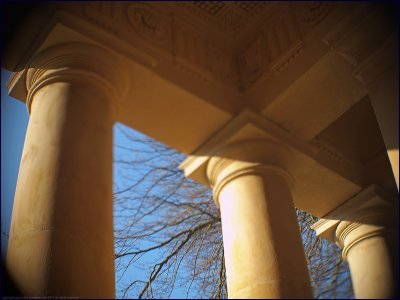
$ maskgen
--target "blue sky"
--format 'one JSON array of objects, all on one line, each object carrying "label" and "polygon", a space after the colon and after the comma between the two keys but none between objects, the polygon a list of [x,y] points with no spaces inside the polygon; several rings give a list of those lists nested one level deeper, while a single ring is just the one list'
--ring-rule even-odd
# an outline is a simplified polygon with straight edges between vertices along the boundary
[{"label": "blue sky", "polygon": [[11,218],[11,214],[16,182],[18,174],[20,158],[21,157],[25,135],[29,117],[25,104],[15,99],[8,96],[8,91],[5,85],[9,78],[11,73],[2,69],[1,74],[1,233],[1,255],[3,257],[7,247],[7,236],[9,229]]}]

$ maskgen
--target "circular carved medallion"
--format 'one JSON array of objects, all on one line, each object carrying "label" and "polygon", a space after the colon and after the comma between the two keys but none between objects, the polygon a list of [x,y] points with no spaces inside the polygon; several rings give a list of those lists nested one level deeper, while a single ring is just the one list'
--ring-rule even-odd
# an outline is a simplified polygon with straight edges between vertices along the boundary
[{"label": "circular carved medallion", "polygon": [[295,11],[298,22],[303,25],[312,25],[316,24],[322,20],[326,16],[330,9],[329,3],[322,1],[307,1],[309,2],[295,3],[293,5],[294,11]]},{"label": "circular carved medallion", "polygon": [[165,42],[168,38],[169,34],[168,25],[166,21],[162,17],[160,14],[152,10],[148,7],[144,5],[133,4],[128,7],[127,12],[128,19],[133,28],[140,34],[145,37],[158,42]]}]

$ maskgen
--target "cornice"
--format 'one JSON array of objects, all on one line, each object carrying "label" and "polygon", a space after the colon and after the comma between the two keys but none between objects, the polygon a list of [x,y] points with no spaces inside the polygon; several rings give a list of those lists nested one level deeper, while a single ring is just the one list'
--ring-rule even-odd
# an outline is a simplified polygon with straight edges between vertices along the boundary
[{"label": "cornice", "polygon": [[[342,247],[344,247],[344,239],[350,232],[362,225],[376,225],[380,224],[382,225],[393,222],[394,218],[391,218],[395,201],[395,197],[376,185],[370,185],[330,212],[311,226],[311,229],[315,230],[317,235],[332,242],[336,242]],[[346,255],[347,251],[343,254]]]},{"label": "cornice", "polygon": [[[215,8],[200,7],[218,4],[169,3],[161,5],[150,2],[111,2],[91,2],[75,3],[83,9],[71,10],[58,4],[56,14],[62,13],[64,20],[69,15],[91,24],[120,40],[133,44],[144,53],[151,53],[159,60],[169,59],[178,72],[182,72],[196,80],[200,79],[205,82],[219,82],[238,92],[247,89],[262,77],[270,74],[277,76],[294,61],[302,56],[309,42],[306,38],[307,32],[325,19],[338,4],[331,2],[317,1],[313,3],[304,2],[279,5],[273,4],[258,4],[266,10],[252,11],[260,16],[264,14],[265,22],[252,21],[251,12],[246,13],[246,22],[254,22],[259,25],[257,30],[253,28],[249,39],[233,47],[225,44],[221,39],[205,36],[184,18],[179,15],[190,15],[190,11],[200,19],[205,18],[216,19],[207,12]],[[344,20],[339,22],[323,39],[327,44],[340,53],[349,57],[356,53],[372,51],[368,45],[369,30],[354,39],[351,35],[355,27],[370,26],[362,23],[364,15],[372,16],[372,20],[380,15],[372,13],[370,6],[362,4],[360,8],[349,12]],[[239,4],[228,3],[220,10],[223,16],[224,10],[245,12]],[[83,22],[79,27],[82,32],[87,31]],[[243,3],[247,7],[252,5]]]},{"label": "cornice", "polygon": [[186,176],[192,177],[202,183],[207,185],[208,181],[205,172],[205,166],[213,155],[218,155],[218,151],[225,146],[242,140],[257,139],[268,139],[286,144],[309,155],[315,154],[318,150],[310,145],[298,139],[286,131],[280,128],[273,123],[257,114],[249,110],[245,109],[220,130],[200,147],[179,166],[185,171]]},{"label": "cornice", "polygon": [[[327,189],[334,181],[336,186],[343,185],[342,190],[346,195],[353,194],[359,190],[358,186],[332,172],[331,163],[321,156],[321,150],[311,143],[300,140],[293,135],[262,116],[249,110],[243,110],[241,113],[229,122],[188,157],[180,166],[186,176],[196,181],[205,185],[213,185],[214,183],[209,181],[210,175],[207,175],[207,169],[213,156],[228,159],[232,157],[225,155],[218,155],[219,151],[226,151],[225,148],[240,142],[249,143],[254,140],[262,140],[271,143],[277,143],[283,145],[288,148],[294,157],[290,163],[283,163],[283,159],[277,159],[277,155],[267,151],[267,150],[259,152],[261,162],[264,158],[263,165],[275,166],[283,170],[291,175],[293,184],[292,189],[295,195],[295,205],[300,208],[308,211],[318,216],[322,216],[323,208],[318,206],[310,207],[307,204],[309,197],[319,194],[319,197],[326,197],[333,200],[328,201],[342,203],[348,197],[342,198],[344,194],[330,195],[321,196],[327,192]],[[252,154],[254,150],[242,150],[242,154],[239,154],[241,148],[239,146],[236,156],[241,157],[239,160],[248,161],[249,159],[245,157],[247,153]],[[352,164],[348,169],[355,170]],[[328,167],[324,166],[328,162]],[[342,164],[346,165],[345,160]]]},{"label": "cornice", "polygon": [[399,46],[398,43],[398,34],[392,34],[380,47],[363,61],[354,69],[353,74],[359,80],[366,85],[369,85],[376,78],[387,69],[394,67],[394,68],[398,67],[399,62],[398,57]]},{"label": "cornice", "polygon": [[[128,41],[134,32],[142,42],[136,41],[137,46],[143,42],[149,51],[161,51],[160,54],[173,59],[178,70],[184,71],[189,75],[198,73],[197,69],[202,69],[211,81],[216,80],[238,91],[252,84],[261,76],[266,73],[272,73],[277,75],[304,51],[304,45],[298,26],[312,27],[323,20],[330,10],[331,5],[320,4],[316,7],[300,4],[296,5],[296,15],[291,12],[293,8],[288,5],[284,5],[285,9],[276,9],[274,4],[259,4],[263,7],[272,7],[264,12],[267,21],[259,24],[261,29],[250,41],[233,47],[229,46],[220,39],[210,36],[202,36],[201,31],[180,15],[186,15],[190,11],[200,19],[208,14],[206,8],[199,8],[201,4],[195,5],[191,3],[169,3],[161,6],[150,2],[136,2],[132,3],[122,2],[105,2],[100,4],[94,3],[83,4],[83,15],[75,15],[101,28],[106,32]],[[222,10],[233,10],[238,9],[236,4],[227,3]],[[179,65],[182,60],[186,66]],[[192,77],[201,78],[200,74]],[[253,21],[248,14],[247,19]]]},{"label": "cornice", "polygon": [[398,63],[396,59],[398,55],[398,37],[396,31],[396,27],[393,23],[393,16],[389,16],[390,12],[384,4],[377,2],[359,2],[345,17],[341,22],[340,22],[325,35],[322,40],[333,50],[354,66],[353,75],[363,83],[367,84],[380,74],[384,69]]}]

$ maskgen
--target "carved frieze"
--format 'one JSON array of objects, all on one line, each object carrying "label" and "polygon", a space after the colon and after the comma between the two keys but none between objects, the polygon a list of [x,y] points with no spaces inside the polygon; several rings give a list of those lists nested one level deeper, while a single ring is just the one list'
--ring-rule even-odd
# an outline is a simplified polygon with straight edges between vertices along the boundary
[{"label": "carved frieze", "polygon": [[245,86],[246,86],[256,81],[265,71],[267,67],[270,60],[270,56],[268,48],[266,42],[265,37],[261,34],[245,51],[240,60],[242,79]]},{"label": "carved frieze", "polygon": [[[292,62],[303,50],[303,42],[299,25],[304,27],[313,25],[322,20],[329,11],[330,4],[316,1],[312,2],[293,3],[294,10],[284,9],[274,11],[259,28],[259,34],[254,36],[245,47],[238,46],[237,50],[227,51],[224,44],[200,31],[181,14],[183,9],[191,13],[194,18],[202,19],[219,30],[231,35],[233,40],[239,31],[245,31],[245,25],[268,8],[271,4],[256,2],[206,2],[179,2],[165,6],[158,6],[151,3],[139,2],[116,2],[90,3],[86,5],[86,17],[100,27],[124,39],[139,41],[135,46],[154,47],[165,52],[175,66],[183,65],[178,69],[186,74],[192,74],[194,78],[207,76],[209,80],[216,80],[236,88],[245,88],[254,83],[266,73],[278,74]],[[133,31],[138,35],[128,35],[129,31]],[[140,36],[146,42],[142,45]],[[194,76],[197,71],[202,75]]]},{"label": "carved frieze", "polygon": [[128,6],[127,11],[127,16],[130,23],[134,30],[139,34],[145,38],[153,41],[159,43],[167,43],[171,37],[171,33],[170,22],[159,13],[153,9],[143,4],[135,3]]},{"label": "carved frieze", "polygon": [[238,84],[238,72],[237,63],[234,57],[231,56],[219,48],[215,44],[208,42],[206,49],[206,55],[207,63],[206,68],[214,75],[219,79],[226,83],[231,84],[237,86]]},{"label": "carved frieze", "polygon": [[346,161],[345,157],[336,150],[332,149],[332,147],[327,144],[320,139],[316,138],[312,143],[318,150],[320,152],[324,153],[339,163],[345,163],[345,162],[349,163],[349,160]]},{"label": "carved frieze", "polygon": [[206,53],[206,41],[204,36],[196,32],[188,26],[187,26],[182,22],[174,20],[173,24],[174,42],[174,52],[177,58],[186,60],[191,63],[203,68],[205,67]]},{"label": "carved frieze", "polygon": [[283,13],[275,17],[268,28],[264,31],[267,38],[268,47],[271,54],[271,60],[269,66],[269,68],[275,75],[281,71],[293,61],[303,50],[303,45],[302,38],[293,18],[291,14],[287,12],[283,12]]},{"label": "carved frieze", "polygon": [[91,2],[85,5],[83,9],[83,15],[85,19],[93,23],[97,26],[115,35],[119,35],[119,32],[112,20],[114,16],[115,7],[115,3],[102,2],[98,3]]},{"label": "carved frieze", "polygon": [[253,83],[265,73],[269,71],[276,75],[279,73],[293,61],[303,50],[303,42],[299,30],[297,29],[293,15],[287,12],[281,12],[265,25],[262,31],[255,40],[250,43],[248,47],[244,49],[240,59],[240,64],[243,87],[246,87]]},{"label": "carved frieze", "polygon": [[293,7],[295,12],[298,23],[305,26],[311,26],[316,24],[320,22],[328,13],[330,11],[331,5],[329,2],[323,1],[307,1],[305,2],[297,2],[293,3]]},{"label": "carved frieze", "polygon": [[244,30],[252,21],[256,16],[259,17],[264,10],[268,7],[269,3],[260,1],[248,1],[244,2],[238,1],[233,2],[225,1],[183,1],[181,2],[177,2],[177,5],[192,13],[204,22],[216,26],[220,30],[233,36]]}]

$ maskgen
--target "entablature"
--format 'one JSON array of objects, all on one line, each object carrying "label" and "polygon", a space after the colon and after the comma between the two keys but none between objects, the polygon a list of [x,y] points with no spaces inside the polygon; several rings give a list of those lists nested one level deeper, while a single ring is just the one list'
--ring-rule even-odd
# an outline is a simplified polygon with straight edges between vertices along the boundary
[{"label": "entablature", "polygon": [[[24,102],[27,94],[25,70],[31,58],[41,51],[56,44],[70,42],[95,43],[112,51],[124,61],[131,79],[126,99],[120,100],[123,106],[117,120],[185,153],[200,157],[204,155],[198,152],[238,120],[241,125],[231,136],[251,135],[269,137],[279,131],[279,138],[290,137],[288,143],[295,149],[302,167],[295,169],[298,178],[310,177],[297,187],[296,205],[320,217],[371,182],[374,176],[387,185],[387,158],[379,148],[374,159],[360,162],[351,155],[351,150],[340,148],[340,140],[332,138],[337,134],[341,117],[368,96],[368,82],[395,61],[396,53],[390,50],[394,47],[394,27],[386,16],[388,8],[375,3],[357,2],[112,2],[59,2],[42,4],[24,26],[28,31],[19,33],[5,54],[5,66],[16,73],[9,82],[10,94]],[[309,207],[307,199],[323,198],[320,204]],[[343,186],[342,194],[330,195],[328,191],[335,190],[335,186]],[[386,174],[379,176],[372,174],[377,169]]]}]

